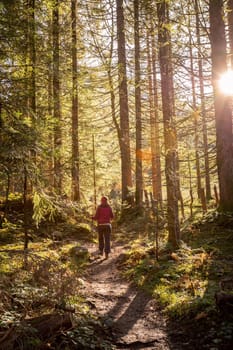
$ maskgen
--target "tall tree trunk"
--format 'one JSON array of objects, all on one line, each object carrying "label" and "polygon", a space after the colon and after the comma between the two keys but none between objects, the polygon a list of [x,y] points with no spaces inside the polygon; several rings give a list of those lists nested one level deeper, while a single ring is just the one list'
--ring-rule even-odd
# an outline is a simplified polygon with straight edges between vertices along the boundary
[{"label": "tall tree trunk", "polygon": [[196,172],[197,192],[198,197],[200,200],[201,188],[201,179],[200,166],[199,145],[199,132],[198,128],[199,112],[197,107],[196,96],[195,71],[194,73],[194,61],[193,52],[192,35],[190,25],[190,16],[189,19],[188,27],[189,35],[189,45],[190,63],[192,94],[192,104],[194,123],[195,153]]},{"label": "tall tree trunk", "polygon": [[229,40],[230,52],[231,62],[231,69],[233,69],[233,0],[228,0],[227,3],[227,8],[228,22]]},{"label": "tall tree trunk", "polygon": [[62,190],[62,177],[61,154],[62,140],[61,117],[60,92],[60,66],[59,43],[59,0],[55,0],[52,13],[53,15],[53,109],[54,125],[55,123],[54,130],[54,187],[58,194],[61,194]]},{"label": "tall tree trunk", "polygon": [[[114,40],[113,36],[111,36],[111,39],[109,60],[107,64],[108,68],[107,71],[109,88],[110,92],[111,108],[111,113],[114,126],[115,126],[118,138],[119,145],[120,151],[121,149],[121,131],[119,123],[117,119],[116,104],[116,96],[114,86],[112,67],[112,58],[113,54]],[[114,25],[113,12],[112,14],[112,26]],[[113,27],[112,30],[113,32]]]},{"label": "tall tree trunk", "polygon": [[135,103],[136,125],[136,191],[135,193],[136,205],[140,207],[142,206],[143,192],[143,185],[142,164],[142,159],[141,155],[142,149],[142,130],[141,107],[141,79],[140,56],[140,52],[139,29],[139,0],[134,0],[134,32],[135,54]]},{"label": "tall tree trunk", "polygon": [[[53,115],[53,59],[51,55],[50,55],[48,59],[48,86],[47,84],[48,96],[47,104],[48,114],[51,119]],[[54,142],[52,142],[51,145],[49,152],[48,167],[48,179],[50,187],[51,189],[54,185]],[[49,48],[52,47],[52,34],[51,30],[49,30],[48,37],[48,44]],[[54,138],[54,131],[50,129],[48,137],[48,140],[53,140]],[[49,23],[51,29],[52,27],[52,13],[49,13]]]},{"label": "tall tree trunk", "polygon": [[148,85],[149,94],[150,122],[150,134],[151,156],[152,180],[152,188],[153,198],[157,200],[160,204],[161,209],[162,207],[162,185],[161,174],[160,151],[159,132],[158,109],[158,95],[157,88],[156,65],[156,51],[155,44],[154,27],[151,18],[150,20],[150,30],[147,31],[147,63]]},{"label": "tall tree trunk", "polygon": [[231,104],[228,97],[221,92],[218,86],[218,80],[221,74],[227,70],[226,55],[226,45],[225,28],[222,14],[223,10],[223,1],[221,0],[210,1],[209,7],[210,23],[211,58],[212,56],[212,76],[214,91],[214,100],[216,124],[216,134],[217,156],[217,164],[219,180],[220,194],[220,208],[225,211],[233,212],[233,166],[232,125],[232,111]]},{"label": "tall tree trunk", "polygon": [[161,162],[160,158],[161,154],[160,145],[159,124],[158,107],[158,93],[157,82],[156,65],[157,61],[156,52],[155,37],[154,32],[153,30],[152,40],[151,38],[152,52],[152,77],[153,75],[152,84],[153,92],[154,106],[154,110],[155,132],[155,159],[156,167],[155,188],[155,192],[154,197],[159,203],[162,210],[162,183],[161,166]]},{"label": "tall tree trunk", "polygon": [[205,178],[206,196],[207,200],[211,200],[211,195],[210,172],[209,160],[208,147],[208,139],[207,128],[206,115],[205,98],[204,89],[203,66],[203,59],[201,53],[201,45],[200,26],[199,13],[198,0],[195,0],[195,5],[196,27],[197,44],[198,48],[198,75],[200,87],[201,110],[202,124],[203,143],[204,147],[204,152],[205,174]]},{"label": "tall tree trunk", "polygon": [[35,0],[28,0],[28,53],[29,61],[30,71],[29,98],[29,107],[30,111],[33,115],[32,121],[33,119],[34,121],[36,110],[36,80],[35,75],[36,57],[35,36]]},{"label": "tall tree trunk", "polygon": [[24,269],[28,268],[27,267],[28,259],[28,245],[29,241],[28,232],[28,217],[29,219],[28,210],[27,200],[28,186],[28,174],[26,166],[24,161],[24,173],[23,192],[23,215],[24,233]]},{"label": "tall tree trunk", "polygon": [[147,69],[148,81],[149,103],[150,127],[150,136],[151,156],[151,160],[152,182],[152,190],[153,196],[156,200],[157,198],[157,183],[156,179],[157,175],[156,158],[156,127],[155,114],[153,93],[152,76],[152,61],[151,46],[150,39],[149,30],[147,30],[147,35],[146,39],[147,45]]},{"label": "tall tree trunk", "polygon": [[122,184],[122,201],[130,204],[132,203],[132,199],[130,195],[129,190],[132,186],[131,162],[130,149],[129,124],[128,94],[127,87],[126,62],[125,39],[124,13],[123,10],[123,0],[116,0],[117,10],[117,31],[118,53],[118,68],[119,90],[120,116],[120,125],[121,135],[120,140],[121,162]]},{"label": "tall tree trunk", "polygon": [[76,26],[77,18],[77,0],[71,0],[71,9],[72,31],[72,83],[73,81],[72,90],[72,168],[71,172],[72,178],[72,198],[75,202],[80,200],[79,172],[79,151],[78,128],[78,89],[77,66],[77,31]]},{"label": "tall tree trunk", "polygon": [[[27,57],[28,63],[28,84],[27,88],[28,94],[27,102],[28,112],[28,116],[31,120],[34,127],[36,127],[36,71],[35,73],[36,67],[36,56],[35,35],[36,31],[35,30],[35,0],[27,0],[28,20],[28,31],[27,35],[28,37],[27,47],[28,53],[27,52],[28,59]],[[30,150],[30,161],[36,164],[36,154],[35,150]],[[33,191],[32,183],[28,182],[27,187],[27,191],[32,193]]]},{"label": "tall tree trunk", "polygon": [[180,236],[179,218],[178,209],[178,199],[179,193],[177,175],[177,152],[176,131],[174,126],[173,113],[174,109],[173,92],[173,78],[172,73],[171,50],[169,27],[168,4],[166,0],[163,0],[157,4],[158,23],[159,54],[160,68],[161,78],[162,100],[164,130],[165,152],[165,167],[167,191],[167,203],[168,231],[169,235],[168,239],[174,248],[178,247]]}]

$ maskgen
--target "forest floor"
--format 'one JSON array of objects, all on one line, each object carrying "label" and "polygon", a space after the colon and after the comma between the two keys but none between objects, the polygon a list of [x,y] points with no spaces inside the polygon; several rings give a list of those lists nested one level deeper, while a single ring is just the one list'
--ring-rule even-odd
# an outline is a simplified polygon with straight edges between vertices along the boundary
[{"label": "forest floor", "polygon": [[[116,234],[111,255],[107,260],[99,256],[95,245],[90,245],[91,261],[86,273],[83,294],[108,330],[116,349],[151,349],[192,350],[196,349],[223,350],[229,350],[233,348],[233,337],[232,304],[227,302],[220,311],[215,303],[215,294],[219,292],[219,281],[230,282],[230,296],[232,292],[232,273],[233,269],[232,242],[232,221],[225,218],[223,222],[208,222],[208,217],[199,225],[191,227],[185,237],[190,246],[184,246],[171,258],[160,256],[160,262],[156,263],[154,255],[150,256],[151,247],[148,249],[142,239],[136,240],[140,248],[134,247],[134,242],[129,239],[121,241]],[[151,291],[160,282],[164,290],[169,287],[171,291],[166,290],[167,295],[165,304],[161,304],[162,296],[158,297]],[[165,311],[164,305],[168,305],[173,303],[174,298],[174,309],[173,314]]]},{"label": "forest floor", "polygon": [[88,269],[85,280],[85,284],[83,288],[83,292],[86,298],[96,310],[97,315],[101,318],[111,334],[114,343],[117,349],[170,349],[165,317],[163,316],[156,300],[151,297],[146,293],[140,290],[121,277],[118,267],[118,264],[127,248],[121,244],[113,244],[112,252],[107,260],[102,257],[98,257],[98,251],[96,251],[96,245],[89,247],[93,260]]},{"label": "forest floor", "polygon": [[[173,253],[167,244],[166,230],[160,229],[159,252],[159,261],[156,260],[153,221],[150,229],[146,218],[134,218],[125,225],[114,227],[112,243],[112,252],[107,260],[99,256],[95,230],[90,230],[90,224],[82,224],[80,220],[70,218],[66,221],[43,227],[33,233],[26,256],[23,247],[23,232],[21,227],[8,222],[0,231],[0,350],[7,350],[41,350],[88,349],[105,350],[131,349],[166,350],[233,350],[233,244],[233,216],[219,215],[214,211],[198,220],[189,221],[182,231],[182,241],[179,249]],[[221,304],[217,305],[215,297],[218,293],[222,297]],[[50,328],[54,323],[53,319],[58,323],[58,327],[50,332]],[[64,327],[59,326],[63,314]],[[46,318],[49,327],[43,325]],[[25,256],[28,262],[25,268]]]}]

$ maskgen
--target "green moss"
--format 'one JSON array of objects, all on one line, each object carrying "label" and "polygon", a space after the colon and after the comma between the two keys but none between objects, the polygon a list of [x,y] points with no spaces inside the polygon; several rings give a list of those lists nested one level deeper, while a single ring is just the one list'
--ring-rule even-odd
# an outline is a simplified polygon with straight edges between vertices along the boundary
[{"label": "green moss", "polygon": [[208,313],[216,310],[214,294],[219,290],[219,285],[220,281],[226,278],[232,278],[233,260],[233,247],[232,243],[233,237],[233,230],[229,228],[224,229],[215,222],[215,214],[212,213],[208,218],[202,218],[202,221],[196,222],[195,226],[183,233],[183,240],[180,249],[171,254],[164,244],[160,246],[159,261],[155,261],[155,256],[151,255],[151,248],[149,243],[145,244],[145,239],[137,239],[132,243],[132,247],[121,266],[124,275],[156,298],[164,308],[165,312],[172,317],[181,317],[188,316],[192,317],[203,311]]}]

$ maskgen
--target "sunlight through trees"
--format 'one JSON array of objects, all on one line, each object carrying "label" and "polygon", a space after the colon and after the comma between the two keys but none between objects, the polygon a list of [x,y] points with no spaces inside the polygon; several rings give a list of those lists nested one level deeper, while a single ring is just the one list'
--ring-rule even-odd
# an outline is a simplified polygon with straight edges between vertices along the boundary
[{"label": "sunlight through trees", "polygon": [[[1,107],[0,154],[0,196],[5,197],[12,193],[24,193],[25,168],[27,172],[27,195],[32,196],[36,191],[53,196],[64,196],[84,206],[91,207],[95,196],[109,195],[112,189],[117,187],[118,203],[123,208],[144,208],[146,199],[145,191],[152,194],[168,223],[169,240],[175,247],[180,239],[179,228],[180,219],[190,215],[190,206],[216,206],[220,195],[220,209],[233,212],[233,198],[232,100],[232,87],[222,73],[232,68],[233,32],[232,1],[169,1],[165,1],[83,0],[57,1],[45,0],[11,1],[3,0],[0,5],[0,27],[1,39],[0,62],[0,103]],[[93,134],[95,139],[95,181],[93,177]],[[217,84],[221,76],[221,91]]]}]

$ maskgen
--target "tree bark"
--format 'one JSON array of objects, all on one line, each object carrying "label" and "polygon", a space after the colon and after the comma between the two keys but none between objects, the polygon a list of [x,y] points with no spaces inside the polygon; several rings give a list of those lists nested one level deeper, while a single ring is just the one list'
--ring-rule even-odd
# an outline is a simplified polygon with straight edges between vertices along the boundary
[{"label": "tree bark", "polygon": [[29,89],[29,100],[28,98],[29,104],[29,108],[33,115],[32,121],[33,119],[34,121],[36,110],[36,77],[35,73],[36,61],[36,57],[35,36],[35,0],[28,0],[28,55],[30,70],[30,77],[29,82],[30,80]]},{"label": "tree bark", "polygon": [[[53,64],[52,57],[50,56],[48,64],[48,78],[47,76],[48,83],[47,87],[48,93],[47,107],[48,111],[48,114],[51,118],[53,115]],[[51,142],[51,147],[49,151],[48,168],[48,181],[51,189],[52,188],[54,187],[54,142]],[[54,140],[54,130],[50,130],[49,132],[48,139],[50,140]],[[50,46],[52,46],[52,34],[50,30],[49,33],[48,37],[49,45]],[[52,28],[52,15],[50,18],[50,25]]]},{"label": "tree bark", "polygon": [[134,0],[134,32],[135,54],[135,103],[136,125],[136,189],[135,193],[136,205],[140,207],[142,206],[143,194],[143,184],[142,163],[142,159],[141,155],[142,149],[142,130],[141,107],[141,79],[140,56],[140,52],[139,29],[139,0]]},{"label": "tree bark", "polygon": [[[147,32],[147,63],[148,85],[149,96],[150,132],[151,160],[152,180],[152,186],[153,198],[157,200],[162,208],[162,184],[161,175],[160,152],[159,133],[158,110],[158,97],[157,90],[156,67],[156,58],[154,36],[154,30],[151,18],[150,21],[150,28]],[[151,35],[150,31],[153,33]]]},{"label": "tree bark", "polygon": [[[154,105],[154,111],[155,133],[155,164],[156,168],[155,187],[155,191],[154,198],[159,202],[161,210],[163,206],[162,203],[163,198],[162,193],[162,183],[161,166],[161,162],[160,137],[159,130],[158,101],[158,93],[157,82],[156,65],[157,59],[156,54],[155,41],[155,37],[156,36],[152,35],[151,43],[152,47],[152,77],[153,75],[152,82],[153,95]],[[153,25],[152,28],[154,30]]]},{"label": "tree bark", "polygon": [[27,269],[28,263],[28,249],[29,239],[28,234],[29,218],[27,202],[28,183],[28,174],[27,169],[25,163],[24,164],[24,174],[23,193],[23,215],[24,233],[24,269]]},{"label": "tree bark", "polygon": [[158,199],[157,183],[156,178],[157,178],[156,155],[156,132],[154,103],[153,95],[152,76],[152,61],[151,46],[150,39],[149,30],[147,30],[147,35],[146,39],[147,45],[147,66],[148,84],[149,104],[150,126],[150,140],[151,156],[151,160],[152,182],[152,186],[153,198]]},{"label": "tree bark", "polygon": [[61,194],[62,190],[62,174],[61,157],[62,137],[61,118],[62,118],[61,114],[60,91],[60,65],[59,42],[59,0],[55,0],[54,2],[52,14],[53,16],[53,106],[54,128],[54,187],[58,194]]},{"label": "tree bark", "polygon": [[233,0],[228,0],[227,3],[227,16],[228,22],[229,40],[230,53],[231,63],[231,69],[233,69]]},{"label": "tree bark", "polygon": [[196,173],[197,193],[198,197],[200,200],[201,188],[201,180],[200,165],[199,144],[199,137],[198,122],[199,112],[197,107],[196,96],[196,87],[195,80],[194,63],[193,50],[192,39],[192,35],[190,25],[190,16],[189,18],[189,22],[188,26],[189,34],[189,45],[190,63],[192,94],[192,107],[193,111],[194,123],[195,153]]},{"label": "tree bark", "polygon": [[195,5],[196,27],[196,31],[198,50],[198,76],[200,87],[201,110],[202,124],[203,144],[204,148],[204,152],[205,174],[205,179],[206,195],[206,199],[209,200],[211,199],[211,195],[210,172],[209,160],[208,147],[208,139],[207,126],[206,117],[205,96],[204,92],[203,69],[203,59],[201,53],[201,47],[200,24],[199,13],[198,2],[199,1],[195,0]]},{"label": "tree bark", "polygon": [[174,106],[173,95],[173,78],[172,73],[171,50],[171,46],[169,29],[168,3],[164,0],[163,0],[157,4],[158,21],[159,33],[158,31],[159,47],[159,55],[161,79],[162,99],[163,118],[164,128],[165,154],[165,168],[167,191],[167,210],[169,241],[172,244],[173,248],[177,248],[179,243],[180,233],[178,207],[178,198],[179,194],[177,174],[177,156],[176,133],[173,117]]},{"label": "tree bark", "polygon": [[223,1],[221,0],[210,1],[209,7],[210,25],[211,58],[212,56],[212,80],[214,91],[214,104],[215,108],[216,130],[217,161],[220,195],[220,210],[233,212],[233,167],[232,126],[232,116],[231,97],[223,95],[218,86],[218,81],[222,73],[223,73],[227,70],[226,53],[226,46],[225,27],[222,14],[223,8]]},{"label": "tree bark", "polygon": [[128,95],[127,85],[126,64],[125,36],[124,16],[123,5],[123,0],[116,0],[117,10],[117,32],[118,54],[118,69],[119,91],[120,115],[120,127],[121,133],[120,140],[121,162],[122,186],[122,201],[130,204],[132,203],[132,199],[130,195],[130,189],[132,186],[131,161],[130,150],[129,123]]},{"label": "tree bark", "polygon": [[77,31],[76,27],[77,17],[77,0],[71,0],[71,10],[72,32],[72,167],[71,172],[72,180],[71,178],[72,184],[72,199],[75,201],[80,201],[80,194],[79,171],[79,151],[78,128],[78,88],[77,65]]}]

